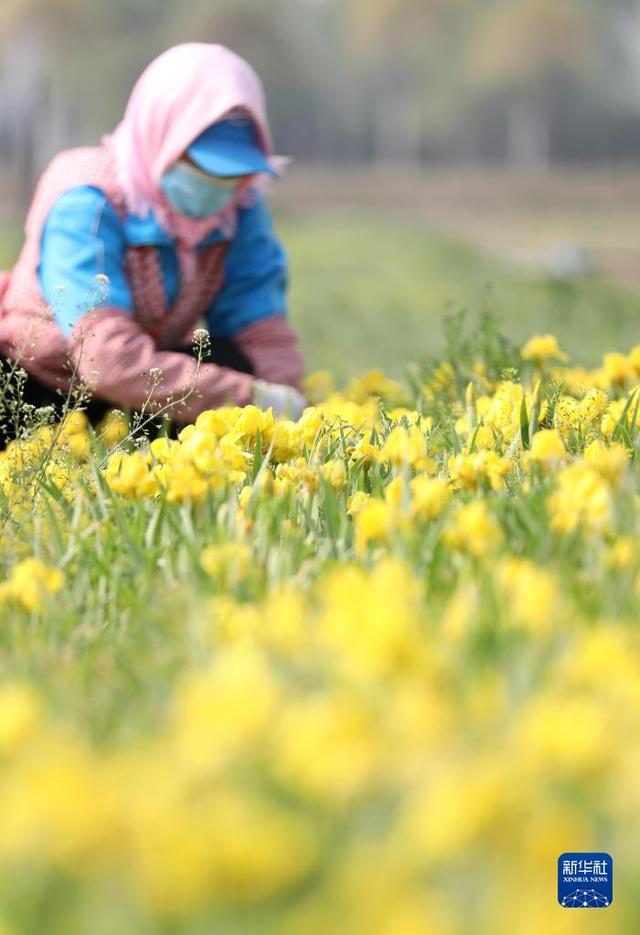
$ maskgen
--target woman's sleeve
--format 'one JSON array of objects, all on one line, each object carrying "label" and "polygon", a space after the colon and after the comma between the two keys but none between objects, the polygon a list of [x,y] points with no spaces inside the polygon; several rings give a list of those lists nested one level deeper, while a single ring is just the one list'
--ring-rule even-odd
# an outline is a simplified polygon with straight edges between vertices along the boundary
[{"label": "woman's sleeve", "polygon": [[120,219],[103,194],[97,188],[79,187],[70,190],[54,204],[44,227],[38,273],[42,291],[68,341],[71,361],[78,375],[97,397],[124,408],[139,409],[146,406],[151,412],[168,405],[167,412],[179,422],[191,421],[200,411],[230,402],[243,406],[250,401],[253,377],[212,364],[201,364],[199,368],[188,354],[158,350],[151,336],[142,330],[133,317],[133,301],[124,268],[126,240]]},{"label": "woman's sleeve", "polygon": [[132,297],[124,269],[126,243],[123,228],[119,217],[103,193],[97,187],[77,186],[69,190],[55,202],[47,218],[42,233],[38,276],[43,297],[52,310],[56,321],[67,338],[75,323],[92,308],[112,306],[129,313],[133,311]]},{"label": "woman's sleeve", "polygon": [[288,266],[286,254],[274,232],[269,210],[263,196],[257,196],[254,206],[240,210],[237,232],[227,254],[224,285],[209,309],[207,323],[213,342],[218,337],[232,337],[252,362],[256,376],[267,381],[289,384],[299,389],[304,367],[297,334],[289,323],[287,306]]},{"label": "woman's sleeve", "polygon": [[224,405],[247,405],[251,400],[254,379],[251,375],[209,363],[198,363],[190,354],[173,351],[159,351],[150,335],[143,331],[131,317],[121,309],[107,308],[93,309],[77,321],[70,335],[70,348],[72,359],[81,378],[96,396],[120,407],[155,412],[161,408],[176,421],[182,423],[193,421],[201,411]]}]

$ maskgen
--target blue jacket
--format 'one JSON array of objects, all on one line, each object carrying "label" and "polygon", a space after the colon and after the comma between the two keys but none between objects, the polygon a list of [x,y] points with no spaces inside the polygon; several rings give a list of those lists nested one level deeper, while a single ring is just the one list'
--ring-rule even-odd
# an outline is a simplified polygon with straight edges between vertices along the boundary
[{"label": "blue jacket", "polygon": [[[68,336],[74,324],[89,307],[116,306],[133,313],[133,301],[124,268],[127,245],[156,245],[160,259],[168,307],[172,305],[179,292],[180,273],[174,239],[160,227],[152,214],[144,219],[129,215],[124,223],[99,188],[89,186],[77,186],[69,190],[54,203],[43,229],[38,274],[42,292],[64,334]],[[288,265],[285,252],[274,233],[270,213],[263,196],[259,196],[252,207],[239,209],[237,230],[226,255],[224,285],[207,310],[206,321],[209,332],[218,337],[230,337],[246,326],[264,317],[287,314]],[[110,282],[108,299],[97,296],[95,276],[105,274]],[[224,239],[219,231],[215,231],[199,244],[198,249]]]}]

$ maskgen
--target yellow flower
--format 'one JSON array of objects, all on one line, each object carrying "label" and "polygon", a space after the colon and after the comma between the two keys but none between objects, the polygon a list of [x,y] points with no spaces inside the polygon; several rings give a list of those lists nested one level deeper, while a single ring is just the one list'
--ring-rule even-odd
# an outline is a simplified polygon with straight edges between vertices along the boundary
[{"label": "yellow flower", "polygon": [[521,385],[510,381],[502,381],[498,386],[494,396],[481,406],[481,399],[477,401],[478,411],[483,420],[485,426],[494,430],[508,442],[512,441],[520,427],[520,412],[524,393]]},{"label": "yellow flower", "polygon": [[568,393],[577,397],[582,397],[595,382],[592,373],[583,367],[552,367],[549,371],[549,375],[553,380],[562,385],[564,390]]},{"label": "yellow flower", "polygon": [[581,427],[582,422],[580,406],[577,400],[569,396],[561,396],[557,401],[554,413],[554,426],[561,433],[564,438],[568,437],[571,429],[577,430]]},{"label": "yellow flower", "polygon": [[628,401],[628,399],[623,398],[610,403],[602,418],[600,427],[602,433],[606,438],[610,438],[613,434],[622,416]]},{"label": "yellow flower", "polygon": [[503,534],[499,524],[490,512],[484,501],[477,500],[458,508],[449,521],[444,531],[443,540],[449,546],[479,558],[494,552],[503,540]]},{"label": "yellow flower", "polygon": [[549,429],[547,430],[541,430],[535,433],[532,439],[529,454],[530,461],[538,465],[546,471],[567,460],[569,457],[559,432],[555,429]]},{"label": "yellow flower", "polygon": [[605,412],[609,403],[609,399],[606,393],[597,388],[593,387],[588,391],[579,404],[579,411],[582,418],[585,422],[592,423],[599,419]]},{"label": "yellow flower", "polygon": [[351,495],[349,497],[347,501],[347,513],[352,516],[359,512],[371,499],[370,495],[363,491],[357,490]]},{"label": "yellow flower", "polygon": [[86,872],[91,867],[98,867],[107,855],[111,854],[121,828],[117,824],[116,810],[108,780],[96,757],[77,739],[51,733],[39,736],[38,756],[24,759],[3,785],[2,806],[2,829],[0,835],[0,851],[4,857],[28,853],[37,840],[39,860],[51,866],[62,865],[77,872]]},{"label": "yellow flower", "polygon": [[148,770],[147,787],[137,791],[128,810],[126,826],[131,839],[123,872],[141,903],[156,916],[184,916],[211,903],[250,904],[277,897],[304,878],[315,858],[314,840],[304,822],[280,806],[262,800],[228,784],[213,790],[193,803],[175,799],[169,790],[149,797],[148,786],[158,786],[158,779]]},{"label": "yellow flower", "polygon": [[332,486],[334,490],[339,491],[343,488],[346,482],[346,470],[343,460],[334,459],[323,464],[320,468],[320,475]]},{"label": "yellow flower", "polygon": [[302,443],[307,445],[312,448],[321,435],[324,427],[324,421],[322,413],[317,407],[307,407],[296,424],[296,426]]},{"label": "yellow flower", "polygon": [[411,480],[409,485],[411,493],[411,515],[421,521],[430,521],[436,519],[446,508],[452,497],[452,492],[448,483],[442,478],[433,478],[426,475],[419,475]]},{"label": "yellow flower", "polygon": [[403,403],[406,395],[402,386],[399,382],[389,379],[380,369],[374,369],[357,378],[352,379],[345,390],[345,397],[358,403],[363,403],[371,397],[382,397],[390,403],[398,405]]},{"label": "yellow flower", "polygon": [[209,671],[188,673],[180,684],[175,700],[174,723],[176,749],[186,768],[193,771],[208,770],[213,762],[227,759],[245,743],[258,738],[275,713],[279,702],[280,690],[265,657],[251,646],[241,643],[218,652],[214,664]]},{"label": "yellow flower", "polygon": [[112,491],[129,497],[146,496],[153,496],[158,490],[157,476],[150,469],[150,457],[137,451],[129,454],[117,451],[110,459],[104,472],[105,480]]},{"label": "yellow flower", "polygon": [[609,384],[615,387],[624,388],[628,381],[631,381],[635,375],[634,367],[628,357],[620,353],[612,352],[604,355],[603,362],[603,370],[606,378]]},{"label": "yellow flower", "polygon": [[315,404],[329,397],[335,390],[333,375],[329,371],[323,370],[318,370],[309,374],[303,381],[303,388],[305,396],[310,403]]},{"label": "yellow flower", "polygon": [[63,420],[60,427],[60,432],[62,437],[67,437],[74,434],[87,432],[89,421],[85,412],[79,410],[75,410],[67,414]]},{"label": "yellow flower", "polygon": [[2,587],[2,597],[12,599],[28,611],[36,613],[42,610],[45,597],[59,592],[64,585],[65,581],[64,575],[57,569],[47,566],[35,558],[26,558],[11,569],[9,580]]},{"label": "yellow flower", "polygon": [[40,726],[43,720],[42,706],[39,699],[31,689],[26,686],[17,684],[5,684],[0,687],[0,757],[12,754],[17,749],[26,741],[32,738]]},{"label": "yellow flower", "polygon": [[[575,642],[559,667],[558,678],[563,687],[572,690],[599,689],[618,704],[632,703],[636,709],[640,701],[640,685],[638,679],[638,641],[636,632],[601,620],[595,620],[596,625],[582,630]],[[615,679],[610,677],[615,672]]]},{"label": "yellow flower", "polygon": [[366,437],[362,437],[355,445],[350,445],[347,449],[351,460],[355,462],[361,461],[367,466],[373,463],[376,459],[378,454],[378,449]]},{"label": "yellow flower", "polygon": [[424,656],[420,633],[420,588],[410,568],[399,560],[386,556],[377,562],[374,569],[368,573],[353,564],[340,567],[325,577],[322,582],[322,605],[317,627],[322,647],[330,647],[334,653],[336,666],[351,677],[361,677],[366,681],[381,673],[405,676],[408,671],[421,665]]},{"label": "yellow flower", "polygon": [[302,456],[304,442],[303,435],[297,423],[280,418],[270,427],[266,427],[264,433],[264,447],[271,446],[270,460],[274,463],[288,461],[297,455]]},{"label": "yellow flower", "polygon": [[533,336],[526,343],[522,349],[521,356],[526,360],[531,360],[537,363],[541,363],[550,360],[566,361],[568,359],[566,354],[560,350],[557,339],[554,335],[550,334]]},{"label": "yellow flower", "polygon": [[305,459],[301,457],[290,463],[281,463],[277,465],[275,473],[276,481],[274,489],[278,492],[277,484],[282,481],[287,481],[291,484],[299,487],[303,490],[314,491],[318,489],[318,474],[308,463]]},{"label": "yellow flower", "polygon": [[376,453],[377,460],[381,462],[389,462],[399,468],[405,465],[417,470],[425,470],[434,467],[434,462],[428,457],[426,436],[423,431],[414,425],[408,430],[402,426],[396,426],[392,430],[382,446]]},{"label": "yellow flower", "polygon": [[509,786],[507,769],[498,761],[481,761],[477,759],[470,763],[458,763],[454,766],[445,764],[406,801],[399,823],[399,832],[408,843],[408,848],[430,862],[436,863],[454,859],[469,851],[475,841],[479,842],[486,839],[491,825],[500,819],[504,820],[505,810],[513,793]]},{"label": "yellow flower", "polygon": [[511,461],[493,451],[484,450],[471,454],[459,454],[449,461],[449,472],[457,488],[474,491],[487,482],[492,490],[501,490],[504,485],[504,479],[511,469]]},{"label": "yellow flower", "polygon": [[[236,418],[240,411],[240,407],[221,407],[213,410],[206,410],[198,415],[194,424],[191,428],[195,431],[203,432],[220,438],[229,432],[235,424]],[[188,425],[179,435],[180,441],[186,441],[188,436],[193,432],[187,433]]]},{"label": "yellow flower", "polygon": [[197,502],[205,498],[209,489],[214,489],[218,481],[224,482],[224,475],[208,479],[201,474],[194,465],[187,462],[175,461],[164,466],[158,479],[166,493],[168,503]]},{"label": "yellow flower", "polygon": [[273,492],[276,497],[283,497],[287,494],[295,491],[295,485],[289,477],[278,476],[274,479],[273,486]]},{"label": "yellow flower", "polygon": [[440,395],[441,394],[452,395],[453,385],[455,378],[455,372],[452,364],[448,361],[443,361],[434,371],[429,381],[426,385],[425,390],[428,396]]},{"label": "yellow flower", "polygon": [[205,548],[200,555],[200,563],[202,567],[211,577],[220,579],[228,587],[233,587],[246,576],[253,563],[253,556],[250,548],[243,542],[229,542],[218,545],[212,545]]},{"label": "yellow flower", "polygon": [[416,425],[424,432],[429,432],[433,427],[433,418],[429,416],[423,416],[418,411],[399,406],[389,409],[387,413],[388,417],[393,421],[399,421],[405,417],[410,423]]},{"label": "yellow flower", "polygon": [[462,581],[450,598],[443,613],[441,625],[441,631],[447,643],[457,645],[466,640],[475,622],[478,618],[478,609],[480,602],[479,588],[477,581],[468,579]]},{"label": "yellow flower", "polygon": [[234,426],[235,431],[249,439],[254,439],[259,431],[264,435],[265,432],[273,427],[275,420],[271,410],[264,411],[254,405],[247,405],[239,410],[238,418],[236,420]]},{"label": "yellow flower", "polygon": [[402,505],[405,495],[405,484],[403,476],[398,476],[389,482],[384,489],[383,493],[384,501],[396,507]]},{"label": "yellow flower", "polygon": [[355,548],[360,553],[364,553],[370,543],[383,543],[388,541],[390,535],[396,524],[396,508],[394,504],[381,500],[372,498],[357,511],[354,516],[355,530]]},{"label": "yellow flower", "polygon": [[177,451],[179,447],[179,443],[163,436],[155,439],[150,444],[150,450],[154,460],[160,464],[164,464],[170,461],[173,456]]},{"label": "yellow flower", "polygon": [[204,475],[214,474],[222,469],[224,461],[217,436],[203,429],[196,429],[187,440],[181,442],[180,447],[176,453],[175,458],[176,464],[179,461],[184,463],[191,462],[200,473]]},{"label": "yellow flower", "polygon": [[[247,467],[248,461],[248,453],[243,448],[239,440],[235,435],[230,433],[219,440],[219,452],[225,467],[231,469],[235,472],[244,473]],[[213,473],[220,471],[219,465],[214,461]]]},{"label": "yellow flower", "polygon": [[553,574],[529,561],[511,556],[501,560],[496,569],[496,578],[504,596],[503,604],[507,620],[525,628],[536,634],[546,634],[557,624],[560,593],[558,582]]},{"label": "yellow flower", "polygon": [[61,444],[72,453],[75,458],[79,461],[87,461],[91,456],[93,450],[90,437],[88,432],[75,432],[65,437]]},{"label": "yellow flower", "polygon": [[580,462],[564,468],[557,474],[555,489],[549,498],[547,506],[551,517],[551,527],[555,532],[566,533],[572,532],[582,524],[589,532],[601,534],[607,532],[611,525],[612,503],[609,485],[598,472],[586,462]]},{"label": "yellow flower", "polygon": [[[375,776],[381,752],[375,720],[367,709],[355,699],[334,688],[331,692],[311,696],[285,708],[277,723],[274,741],[273,768],[277,775],[294,789],[298,789],[314,799],[336,804],[347,803],[363,791]],[[329,755],[320,755],[320,751],[331,751]]]},{"label": "yellow flower", "polygon": [[630,352],[628,356],[628,360],[632,367],[636,376],[640,376],[640,345],[636,345]]},{"label": "yellow flower", "polygon": [[252,486],[247,485],[242,488],[239,493],[238,501],[241,509],[244,510],[247,508],[249,500],[253,492]]},{"label": "yellow flower", "polygon": [[287,654],[303,653],[307,652],[309,635],[308,631],[309,617],[305,596],[293,585],[279,585],[268,597],[263,606],[259,609],[256,630],[261,640],[267,645]]},{"label": "yellow flower", "polygon": [[629,454],[623,445],[618,443],[613,444],[608,447],[602,442],[595,439],[584,451],[584,459],[595,468],[601,476],[614,486],[618,485],[629,464]]},{"label": "yellow flower", "polygon": [[123,412],[116,410],[110,410],[99,423],[96,428],[97,435],[103,442],[107,448],[111,448],[121,442],[127,435],[129,431],[129,423]]},{"label": "yellow flower", "polygon": [[613,740],[613,723],[607,715],[605,707],[592,697],[572,697],[567,693],[558,692],[556,697],[550,695],[540,695],[532,699],[513,726],[517,753],[529,768],[558,780],[571,775],[589,773],[609,762]]},{"label": "yellow flower", "polygon": [[474,438],[475,447],[478,451],[483,450],[490,450],[494,448],[495,440],[493,433],[489,427],[481,424],[475,431]]},{"label": "yellow flower", "polygon": [[638,553],[634,538],[627,536],[622,536],[615,540],[604,555],[604,565],[608,568],[617,568],[625,571],[629,571],[633,569],[637,563]]}]

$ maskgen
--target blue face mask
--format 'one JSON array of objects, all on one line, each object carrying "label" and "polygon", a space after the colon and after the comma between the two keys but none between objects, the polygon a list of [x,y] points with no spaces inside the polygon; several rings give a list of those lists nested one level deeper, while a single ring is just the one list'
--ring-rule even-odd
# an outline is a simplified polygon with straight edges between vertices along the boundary
[{"label": "blue face mask", "polygon": [[165,173],[160,180],[160,186],[171,205],[178,211],[192,218],[203,218],[217,213],[226,207],[232,199],[236,189],[236,183],[231,184],[207,175],[188,163],[180,161]]}]

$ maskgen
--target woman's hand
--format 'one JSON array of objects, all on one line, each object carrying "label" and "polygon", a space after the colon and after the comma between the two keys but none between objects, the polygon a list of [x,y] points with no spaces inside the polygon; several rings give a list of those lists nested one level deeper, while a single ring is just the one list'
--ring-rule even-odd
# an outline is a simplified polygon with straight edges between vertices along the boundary
[{"label": "woman's hand", "polygon": [[308,403],[304,396],[291,386],[269,382],[258,379],[254,381],[252,392],[252,403],[262,409],[272,408],[275,416],[283,415],[291,419],[296,420],[301,416]]}]

